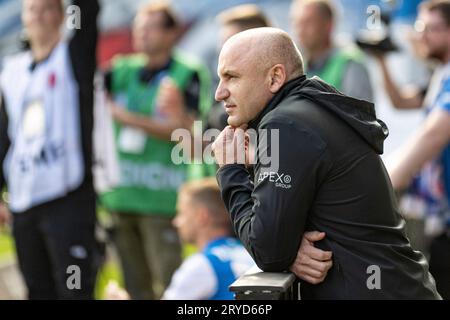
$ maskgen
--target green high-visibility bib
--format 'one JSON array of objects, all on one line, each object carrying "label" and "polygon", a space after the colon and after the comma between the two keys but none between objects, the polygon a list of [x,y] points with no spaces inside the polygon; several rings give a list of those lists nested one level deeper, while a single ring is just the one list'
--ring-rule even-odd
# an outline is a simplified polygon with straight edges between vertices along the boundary
[{"label": "green high-visibility bib", "polygon": [[[120,186],[101,195],[101,202],[108,209],[112,211],[142,214],[158,214],[174,216],[178,189],[188,178],[199,178],[205,175],[204,165],[193,166],[185,164],[175,165],[171,159],[172,149],[176,143],[163,140],[150,136],[146,136],[145,146],[139,154],[126,152],[117,147],[117,152],[121,173],[121,181]],[[112,70],[112,92],[115,97],[120,96],[125,97],[127,109],[143,115],[155,116],[157,111],[156,100],[160,84],[157,80],[147,85],[139,80],[139,72],[147,63],[146,58],[140,54],[115,59]],[[211,83],[208,71],[198,62],[177,52],[172,55],[173,60],[166,75],[170,77],[181,90],[185,89],[194,75],[198,73],[200,85],[199,110],[201,118],[205,118],[211,106]],[[115,123],[115,136],[117,144],[124,127],[120,123]]]},{"label": "green high-visibility bib", "polygon": [[351,47],[349,48],[338,49],[335,54],[332,55],[325,66],[322,70],[317,76],[329,84],[333,86],[338,90],[342,90],[342,86],[343,78],[346,66],[348,62],[353,61],[358,62],[362,62],[363,58],[362,52],[356,48]]}]

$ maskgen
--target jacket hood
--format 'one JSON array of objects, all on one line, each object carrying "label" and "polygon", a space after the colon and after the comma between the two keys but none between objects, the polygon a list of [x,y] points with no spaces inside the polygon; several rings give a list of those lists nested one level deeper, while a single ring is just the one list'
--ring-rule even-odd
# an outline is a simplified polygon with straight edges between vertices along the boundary
[{"label": "jacket hood", "polygon": [[374,104],[364,100],[361,100],[347,96],[341,93],[334,88],[317,77],[307,79],[305,75],[287,82],[283,87],[272,99],[260,115],[250,123],[251,127],[257,125],[266,114],[275,108],[286,98],[295,95],[309,100],[333,113],[361,136],[378,154],[382,154],[385,139],[389,136],[389,131],[385,123],[381,120],[377,119]]}]

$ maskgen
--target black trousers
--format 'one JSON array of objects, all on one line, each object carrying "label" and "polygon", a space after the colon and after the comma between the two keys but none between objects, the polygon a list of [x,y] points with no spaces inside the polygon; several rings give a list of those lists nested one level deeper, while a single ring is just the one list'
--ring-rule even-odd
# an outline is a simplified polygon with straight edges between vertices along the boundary
[{"label": "black trousers", "polygon": [[89,188],[82,188],[62,198],[31,209],[23,213],[13,214],[13,233],[15,240],[18,262],[28,290],[28,298],[33,300],[54,299],[93,299],[96,276],[100,261],[99,247],[95,237],[96,216],[95,193]]}]

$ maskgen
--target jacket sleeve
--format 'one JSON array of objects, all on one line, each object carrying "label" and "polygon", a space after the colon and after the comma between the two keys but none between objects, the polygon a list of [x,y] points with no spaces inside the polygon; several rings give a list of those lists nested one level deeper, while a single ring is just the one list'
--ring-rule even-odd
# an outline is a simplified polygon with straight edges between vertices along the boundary
[{"label": "jacket sleeve", "polygon": [[73,0],[73,5],[79,7],[81,15],[81,22],[80,29],[76,29],[74,34],[69,44],[70,55],[72,60],[74,73],[76,78],[80,84],[84,84],[83,80],[91,84],[93,80],[96,69],[97,56],[97,40],[98,36],[97,19],[99,12],[99,5],[98,0]]},{"label": "jacket sleeve", "polygon": [[3,171],[3,164],[10,145],[10,141],[8,135],[8,119],[5,106],[3,97],[0,95],[0,194],[5,185],[5,181]]},{"label": "jacket sleeve", "polygon": [[[326,146],[321,138],[308,130],[296,127],[286,119],[286,121],[272,122],[263,128],[271,138],[258,142],[259,158],[255,167],[255,181],[253,185],[249,177],[249,173],[243,165],[226,165],[218,171],[217,177],[225,204],[231,216],[235,231],[238,236],[255,261],[259,268],[268,272],[280,272],[288,270],[294,261],[302,238],[310,209],[318,186],[318,171]],[[267,160],[269,155],[272,155],[270,165]],[[280,137],[275,137],[278,131]]]},{"label": "jacket sleeve", "polygon": [[97,57],[97,40],[98,36],[97,19],[99,8],[98,0],[73,0],[73,5],[78,6],[81,14],[81,28],[76,30],[69,44],[69,51],[73,72],[79,88],[79,98],[82,147],[84,157],[85,177],[85,183],[91,185],[92,179],[92,152],[93,148],[92,139],[92,135],[94,124],[93,105],[94,107],[94,76],[96,71]]}]

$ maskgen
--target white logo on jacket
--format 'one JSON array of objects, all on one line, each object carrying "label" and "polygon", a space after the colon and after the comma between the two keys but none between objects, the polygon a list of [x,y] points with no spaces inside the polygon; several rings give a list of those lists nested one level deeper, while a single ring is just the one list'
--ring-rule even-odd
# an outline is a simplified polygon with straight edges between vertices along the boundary
[{"label": "white logo on jacket", "polygon": [[293,178],[289,175],[283,173],[273,172],[261,172],[258,178],[258,183],[264,182],[263,181],[267,178],[270,183],[274,183],[276,188],[280,188],[289,189],[292,187],[291,183]]}]

